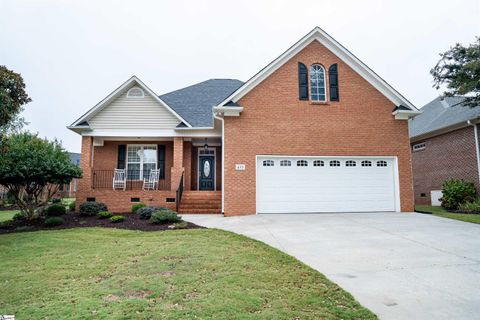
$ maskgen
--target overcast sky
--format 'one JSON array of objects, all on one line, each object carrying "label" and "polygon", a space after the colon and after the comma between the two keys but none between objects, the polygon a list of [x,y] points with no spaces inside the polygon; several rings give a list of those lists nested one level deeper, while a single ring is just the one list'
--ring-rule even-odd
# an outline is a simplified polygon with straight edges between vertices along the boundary
[{"label": "overcast sky", "polygon": [[432,87],[432,80],[429,71],[438,59],[438,54],[458,42],[469,45],[480,32],[480,0],[420,1],[326,1],[322,0],[306,1],[229,1],[225,0],[211,1],[100,1],[46,1],[0,0],[0,64],[22,74],[33,102],[28,104],[23,115],[30,124],[27,128],[49,138],[58,137],[68,151],[80,152],[80,136],[65,128],[132,75],[136,75],[158,94],[167,92],[211,78],[233,78],[245,81],[316,26],[322,28],[352,52],[419,108],[439,94]]}]

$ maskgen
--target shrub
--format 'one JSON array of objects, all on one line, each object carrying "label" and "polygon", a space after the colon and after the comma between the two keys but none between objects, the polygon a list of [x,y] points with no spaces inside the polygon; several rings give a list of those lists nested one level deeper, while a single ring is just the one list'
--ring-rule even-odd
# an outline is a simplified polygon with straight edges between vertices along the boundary
[{"label": "shrub", "polygon": [[131,213],[133,214],[137,213],[138,210],[144,207],[146,207],[146,205],[142,203],[139,203],[132,205]]},{"label": "shrub", "polygon": [[175,223],[181,221],[181,217],[177,215],[178,214],[174,211],[168,210],[160,210],[162,211],[157,211],[152,214],[150,220],[151,223],[154,224]]},{"label": "shrub", "polygon": [[138,213],[140,217],[140,219],[148,220],[154,212],[159,211],[164,211],[169,209],[162,207],[143,207],[138,210]]},{"label": "shrub", "polygon": [[62,199],[61,201],[61,198],[52,198],[51,200],[52,204],[56,204],[61,203]]},{"label": "shrub", "polygon": [[113,216],[113,214],[111,212],[107,211],[102,211],[98,213],[97,216],[98,219],[107,219]]},{"label": "shrub", "polygon": [[473,201],[466,202],[464,203],[459,205],[459,210],[467,212],[480,212],[480,198],[477,198]]},{"label": "shrub", "polygon": [[65,214],[66,212],[65,206],[64,206],[60,204],[55,204],[48,206],[45,210],[45,214],[47,217],[60,216]]},{"label": "shrub", "polygon": [[74,211],[76,207],[76,201],[73,201],[69,203],[68,206],[70,211]]},{"label": "shrub", "polygon": [[13,221],[22,221],[26,220],[26,215],[21,212],[19,212],[15,214],[12,218]]},{"label": "shrub", "polygon": [[456,179],[452,179],[444,182],[442,186],[442,191],[441,206],[448,210],[457,210],[460,204],[467,202],[475,201],[476,191],[473,183],[467,182],[463,180]]},{"label": "shrub", "polygon": [[188,222],[184,221],[180,221],[182,222],[175,223],[173,226],[174,229],[185,229],[189,227]]},{"label": "shrub", "polygon": [[110,220],[112,223],[116,223],[123,222],[125,219],[125,217],[120,215],[115,215],[110,218]]},{"label": "shrub", "polygon": [[60,217],[56,216],[55,216],[47,218],[44,222],[44,225],[48,227],[58,226],[64,223],[64,219]]},{"label": "shrub", "polygon": [[0,229],[6,229],[12,227],[14,222],[13,220],[7,220],[5,221],[0,221]]},{"label": "shrub", "polygon": [[107,206],[103,203],[99,202],[85,202],[80,205],[80,215],[87,216],[94,216],[98,214],[99,212],[104,211],[108,211],[108,210]]}]

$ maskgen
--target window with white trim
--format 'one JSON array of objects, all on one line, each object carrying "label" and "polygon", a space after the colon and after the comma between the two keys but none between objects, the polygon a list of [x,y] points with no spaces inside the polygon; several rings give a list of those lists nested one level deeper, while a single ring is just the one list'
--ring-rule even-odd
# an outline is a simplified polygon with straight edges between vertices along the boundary
[{"label": "window with white trim", "polygon": [[280,162],[280,166],[291,166],[291,161],[289,160],[281,160]]},{"label": "window with white trim", "polygon": [[370,167],[372,166],[372,162],[369,160],[364,160],[361,162],[361,166],[364,167]]},{"label": "window with white trim", "polygon": [[381,161],[377,161],[377,167],[387,167],[387,162],[383,160],[379,160]]},{"label": "window with white trim", "polygon": [[323,167],[324,165],[324,161],[322,160],[314,160],[313,162],[313,166],[316,167]]},{"label": "window with white trim", "polygon": [[333,167],[340,167],[340,161],[336,160],[331,160],[329,163],[330,166]]},{"label": "window with white trim", "polygon": [[141,180],[148,177],[152,169],[157,169],[157,145],[127,145],[127,179],[132,180]]},{"label": "window with white trim", "polygon": [[305,160],[298,160],[297,163],[297,167],[306,167],[308,166],[308,162]]},{"label": "window with white trim", "polygon": [[311,97],[312,101],[326,101],[326,91],[325,74],[325,70],[323,66],[319,64],[315,64],[310,67],[310,77],[311,93]]},{"label": "window with white trim", "polygon": [[347,160],[346,162],[346,166],[349,167],[355,167],[356,165],[356,161],[352,160]]},{"label": "window with white trim", "polygon": [[421,143],[413,145],[412,149],[414,150],[412,151],[417,151],[424,150],[426,148],[426,144],[424,143]]},{"label": "window with white trim", "polygon": [[274,161],[272,160],[264,160],[263,162],[263,166],[274,166]]},{"label": "window with white trim", "polygon": [[144,97],[144,93],[142,89],[138,87],[132,87],[127,93],[127,98],[142,98]]}]

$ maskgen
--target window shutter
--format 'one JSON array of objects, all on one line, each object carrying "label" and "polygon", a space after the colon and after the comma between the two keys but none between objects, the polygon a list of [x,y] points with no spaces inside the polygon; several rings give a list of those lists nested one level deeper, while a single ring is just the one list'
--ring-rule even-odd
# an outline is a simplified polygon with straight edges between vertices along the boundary
[{"label": "window shutter", "polygon": [[302,100],[308,100],[308,70],[306,66],[303,63],[299,62],[298,65],[298,73],[299,93],[299,99]]},{"label": "window shutter", "polygon": [[158,145],[157,152],[157,169],[160,169],[160,172],[159,179],[165,179],[165,145]]},{"label": "window shutter", "polygon": [[126,157],[126,145],[118,145],[117,165],[117,169],[125,169],[126,167],[126,161],[125,163]]},{"label": "window shutter", "polygon": [[339,92],[338,79],[338,75],[337,64],[334,64],[329,67],[329,76],[330,96],[330,100],[333,101],[339,101]]}]

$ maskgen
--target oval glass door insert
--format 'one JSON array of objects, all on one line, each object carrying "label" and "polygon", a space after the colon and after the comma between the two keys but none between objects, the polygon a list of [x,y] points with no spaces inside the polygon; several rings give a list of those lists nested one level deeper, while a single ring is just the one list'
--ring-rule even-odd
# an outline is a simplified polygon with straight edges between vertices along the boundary
[{"label": "oval glass door insert", "polygon": [[207,179],[210,175],[210,163],[207,159],[204,163],[204,174],[206,178],[207,176]]}]

